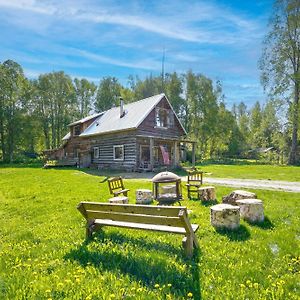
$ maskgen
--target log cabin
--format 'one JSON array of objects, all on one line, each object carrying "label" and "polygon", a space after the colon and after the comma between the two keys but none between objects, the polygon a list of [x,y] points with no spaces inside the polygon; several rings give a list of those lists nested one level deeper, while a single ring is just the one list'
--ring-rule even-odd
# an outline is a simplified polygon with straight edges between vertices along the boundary
[{"label": "log cabin", "polygon": [[[159,167],[174,167],[178,166],[182,157],[182,143],[191,142],[186,140],[187,133],[173,109],[168,99],[165,94],[161,94],[127,104],[124,104],[121,98],[119,107],[114,107],[106,111],[89,116],[85,118],[69,124],[69,131],[63,139],[63,145],[58,149],[48,152],[44,152],[51,158],[75,163],[80,167],[90,167],[114,169],[122,169],[134,171],[151,171]],[[194,162],[194,142],[192,142],[193,148],[193,164]]]}]

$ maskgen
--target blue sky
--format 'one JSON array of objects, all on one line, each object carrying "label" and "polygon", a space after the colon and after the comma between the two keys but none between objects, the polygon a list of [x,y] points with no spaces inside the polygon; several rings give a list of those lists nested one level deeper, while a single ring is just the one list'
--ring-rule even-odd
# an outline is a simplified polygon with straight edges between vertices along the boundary
[{"label": "blue sky", "polygon": [[179,0],[167,1],[133,1],[69,0],[65,1],[53,0],[46,1],[24,0],[0,0],[0,29],[1,35],[0,62],[11,58],[21,64],[28,78],[36,78],[40,73],[62,70],[73,77],[87,78],[98,83],[102,76],[116,76],[123,84],[127,83],[128,74],[137,75],[142,78],[149,74],[158,75],[161,71],[162,50],[165,49],[165,72],[184,72],[190,69],[222,82],[226,103],[230,106],[241,101],[250,106],[257,100],[262,102],[266,99],[259,80],[258,60],[261,54],[262,40],[267,30],[267,25],[272,7],[272,0],[206,1]]}]

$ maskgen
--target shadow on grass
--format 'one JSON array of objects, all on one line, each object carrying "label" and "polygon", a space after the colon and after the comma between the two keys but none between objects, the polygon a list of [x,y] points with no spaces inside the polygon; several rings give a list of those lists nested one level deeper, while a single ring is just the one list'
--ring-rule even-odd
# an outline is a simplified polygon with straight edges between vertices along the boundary
[{"label": "shadow on grass", "polygon": [[265,217],[263,222],[246,222],[252,226],[258,227],[265,230],[274,229],[275,227],[275,226],[272,222],[268,217]]},{"label": "shadow on grass", "polygon": [[[193,292],[194,299],[201,300],[199,258],[201,254],[199,250],[195,250],[192,259],[185,258],[183,251],[179,245],[177,248],[158,242],[150,242],[144,239],[138,239],[127,237],[118,233],[114,234],[108,234],[100,233],[95,239],[85,241],[82,245],[66,254],[64,258],[67,260],[76,261],[83,266],[92,265],[97,268],[107,271],[115,272],[118,276],[120,274],[128,275],[135,281],[139,281],[146,285],[151,289],[155,289],[154,284],[159,282],[160,286],[164,285],[173,284],[170,292],[177,296],[186,296],[188,292]],[[133,243],[137,249],[136,251],[126,251],[124,245],[115,247],[115,245],[110,249],[99,247],[99,242],[118,244]],[[171,255],[175,256],[176,264],[170,264],[170,261],[165,258]],[[188,268],[178,268],[185,264]]]},{"label": "shadow on grass", "polygon": [[235,230],[225,229],[216,229],[217,232],[222,235],[226,236],[232,241],[245,241],[249,239],[251,235],[250,234],[249,230],[244,225],[240,225],[240,227],[239,228]]}]

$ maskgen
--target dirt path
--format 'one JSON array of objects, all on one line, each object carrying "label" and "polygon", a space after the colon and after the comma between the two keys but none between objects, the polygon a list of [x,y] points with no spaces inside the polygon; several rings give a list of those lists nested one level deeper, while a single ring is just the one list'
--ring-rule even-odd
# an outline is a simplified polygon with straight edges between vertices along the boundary
[{"label": "dirt path", "polygon": [[[204,184],[214,184],[226,186],[238,187],[255,189],[274,190],[290,192],[300,193],[300,182],[277,181],[273,180],[267,180],[245,179],[238,179],[222,178],[204,177]],[[125,178],[150,180],[156,174],[152,173],[125,173],[121,175]],[[182,177],[182,181],[187,181],[187,177]]]},{"label": "dirt path", "polygon": [[274,190],[276,190],[290,192],[300,193],[300,182],[277,181],[271,180],[266,180],[244,179],[238,179],[218,178],[214,178],[206,177],[208,178],[204,178],[204,183],[209,184],[216,184],[226,186],[239,187],[255,189]]}]

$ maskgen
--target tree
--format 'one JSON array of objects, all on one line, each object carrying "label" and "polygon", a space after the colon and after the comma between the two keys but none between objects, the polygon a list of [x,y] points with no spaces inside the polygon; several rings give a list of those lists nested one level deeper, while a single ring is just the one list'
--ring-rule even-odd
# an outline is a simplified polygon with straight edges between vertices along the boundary
[{"label": "tree", "polygon": [[45,144],[48,149],[50,148],[54,149],[60,146],[62,137],[68,130],[68,124],[73,120],[77,118],[78,113],[76,105],[75,93],[71,78],[63,72],[55,72],[41,75],[35,83],[35,91],[34,96],[36,108],[38,112],[40,123],[43,130],[45,140]]},{"label": "tree", "polygon": [[91,110],[93,102],[94,102],[94,96],[97,88],[95,84],[85,79],[79,79],[75,78],[74,81],[74,86],[76,97],[77,104],[79,113],[79,117],[82,118],[88,115]]},{"label": "tree", "polygon": [[261,127],[262,119],[262,114],[261,107],[258,101],[254,104],[254,105],[250,112],[249,121],[249,125],[250,133],[249,137],[250,143],[253,149],[254,148],[261,147],[262,145]]},{"label": "tree", "polygon": [[112,107],[117,105],[120,95],[121,89],[122,87],[117,78],[113,77],[106,77],[101,80],[101,81],[99,85],[95,103],[95,109],[97,112],[101,112],[109,109]]},{"label": "tree", "polygon": [[24,76],[22,68],[19,64],[11,60],[6,60],[0,67],[0,135],[1,147],[3,160],[12,162],[14,158],[14,154],[21,134],[22,114],[22,110],[24,106],[24,97],[26,86],[26,79]]},{"label": "tree", "polygon": [[265,88],[268,88],[269,94],[274,96],[279,94],[287,97],[291,97],[292,101],[287,100],[291,114],[291,124],[292,130],[291,145],[289,157],[289,164],[295,164],[297,161],[297,149],[298,139],[299,117],[300,78],[300,0],[275,0],[273,16],[270,21],[270,31],[267,35],[264,42],[264,48],[260,63],[260,67],[262,71],[262,82]]}]

